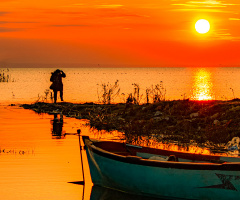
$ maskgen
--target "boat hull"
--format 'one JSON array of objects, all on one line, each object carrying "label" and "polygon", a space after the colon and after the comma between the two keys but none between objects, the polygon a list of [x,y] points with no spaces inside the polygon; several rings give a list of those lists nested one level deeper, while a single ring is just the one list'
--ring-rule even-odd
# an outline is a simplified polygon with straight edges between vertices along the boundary
[{"label": "boat hull", "polygon": [[93,184],[127,192],[134,194],[163,198],[174,199],[204,199],[209,200],[216,199],[220,200],[231,199],[240,199],[240,174],[238,168],[240,164],[236,164],[236,167],[230,167],[234,169],[229,171],[228,166],[221,167],[223,166],[220,164],[212,164],[206,167],[204,164],[193,164],[177,163],[165,161],[149,161],[133,156],[120,156],[101,151],[96,148],[85,142],[90,171]]}]

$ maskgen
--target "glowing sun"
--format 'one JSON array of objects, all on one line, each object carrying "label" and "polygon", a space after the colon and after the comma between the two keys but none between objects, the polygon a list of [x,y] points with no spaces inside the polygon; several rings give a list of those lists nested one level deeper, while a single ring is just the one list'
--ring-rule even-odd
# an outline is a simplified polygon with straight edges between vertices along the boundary
[{"label": "glowing sun", "polygon": [[195,24],[195,28],[198,33],[203,34],[207,33],[210,29],[210,24],[207,20],[203,19],[198,20]]}]

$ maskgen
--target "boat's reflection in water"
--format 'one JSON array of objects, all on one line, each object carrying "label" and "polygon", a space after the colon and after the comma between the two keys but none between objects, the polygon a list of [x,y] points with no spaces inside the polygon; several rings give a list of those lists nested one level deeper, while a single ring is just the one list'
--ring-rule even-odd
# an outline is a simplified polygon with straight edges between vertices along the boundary
[{"label": "boat's reflection in water", "polygon": [[137,195],[130,194],[119,191],[106,188],[94,185],[92,188],[90,199],[91,200],[166,200],[164,199],[163,199],[148,197]]}]

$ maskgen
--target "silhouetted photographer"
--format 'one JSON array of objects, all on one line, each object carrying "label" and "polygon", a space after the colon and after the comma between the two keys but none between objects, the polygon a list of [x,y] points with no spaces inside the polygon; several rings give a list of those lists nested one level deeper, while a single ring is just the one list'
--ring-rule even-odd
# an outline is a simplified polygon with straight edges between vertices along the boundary
[{"label": "silhouetted photographer", "polygon": [[58,69],[53,72],[52,73],[50,80],[52,83],[50,87],[50,89],[52,89],[54,93],[54,103],[56,103],[57,99],[57,92],[60,91],[60,97],[62,102],[63,100],[63,87],[62,78],[65,78],[66,76],[66,74],[61,70]]}]

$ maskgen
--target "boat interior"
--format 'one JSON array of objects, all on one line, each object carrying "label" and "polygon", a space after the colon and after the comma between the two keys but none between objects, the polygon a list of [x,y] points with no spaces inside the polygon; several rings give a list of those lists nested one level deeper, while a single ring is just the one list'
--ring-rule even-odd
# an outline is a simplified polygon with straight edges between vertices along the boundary
[{"label": "boat interior", "polygon": [[95,146],[105,151],[107,151],[111,153],[123,156],[135,156],[139,157],[143,159],[147,159],[163,161],[187,162],[193,162],[214,163],[235,162],[240,162],[240,158],[238,157],[225,157],[213,155],[207,155],[190,153],[184,152],[172,151],[168,150],[158,149],[147,147],[137,146],[124,143],[121,143],[109,141],[97,141],[99,142],[94,142],[94,146]]}]

